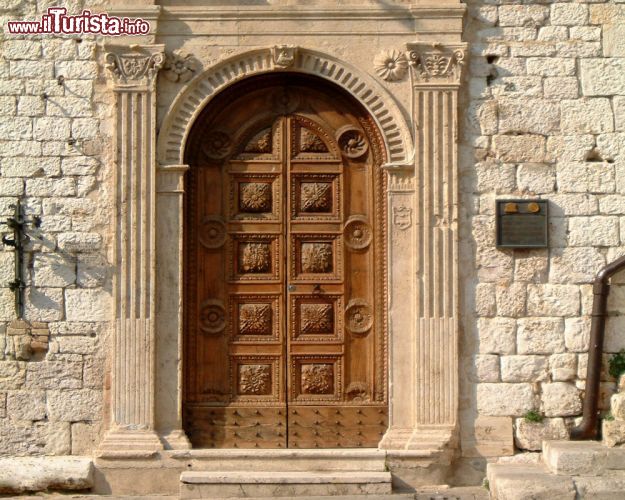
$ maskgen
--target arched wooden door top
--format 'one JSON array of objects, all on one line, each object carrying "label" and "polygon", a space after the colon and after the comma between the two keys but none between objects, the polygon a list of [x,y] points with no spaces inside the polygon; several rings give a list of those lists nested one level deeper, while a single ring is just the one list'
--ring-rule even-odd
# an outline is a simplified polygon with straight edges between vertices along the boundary
[{"label": "arched wooden door top", "polygon": [[388,406],[386,362],[385,173],[378,167],[383,160],[381,141],[371,118],[346,94],[310,78],[284,75],[254,79],[229,89],[203,113],[191,132],[187,152],[188,173],[185,225],[185,354],[184,427],[195,447],[254,447],[375,447],[386,430]]}]

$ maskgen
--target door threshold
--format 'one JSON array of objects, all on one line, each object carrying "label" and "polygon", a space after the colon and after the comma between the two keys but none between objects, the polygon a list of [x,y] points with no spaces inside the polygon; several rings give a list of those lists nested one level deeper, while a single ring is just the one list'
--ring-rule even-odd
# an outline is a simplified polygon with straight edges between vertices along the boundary
[{"label": "door threshold", "polygon": [[171,458],[178,459],[183,459],[204,458],[208,459],[225,458],[253,458],[257,459],[286,458],[353,458],[358,459],[369,458],[379,458],[384,459],[388,451],[376,448],[336,448],[314,449],[230,449],[226,448],[216,449],[211,448],[209,449],[169,450],[163,452]]}]

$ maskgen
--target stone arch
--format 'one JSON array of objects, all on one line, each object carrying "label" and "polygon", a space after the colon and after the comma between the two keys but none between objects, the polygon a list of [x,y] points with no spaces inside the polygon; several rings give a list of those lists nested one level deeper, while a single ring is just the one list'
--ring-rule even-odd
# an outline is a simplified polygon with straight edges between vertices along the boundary
[{"label": "stone arch", "polygon": [[286,67],[275,64],[271,48],[262,48],[234,56],[217,64],[192,80],[180,93],[169,108],[160,131],[157,144],[158,160],[160,165],[183,165],[184,150],[188,134],[197,116],[213,97],[228,86],[247,77],[275,71],[296,72],[318,76],[335,83],[355,97],[371,115],[378,126],[386,147],[387,155],[386,162],[390,164],[403,164],[411,160],[413,152],[413,142],[408,123],[390,93],[372,77],[358,70],[351,65],[326,54],[313,50],[299,48],[291,65]]}]

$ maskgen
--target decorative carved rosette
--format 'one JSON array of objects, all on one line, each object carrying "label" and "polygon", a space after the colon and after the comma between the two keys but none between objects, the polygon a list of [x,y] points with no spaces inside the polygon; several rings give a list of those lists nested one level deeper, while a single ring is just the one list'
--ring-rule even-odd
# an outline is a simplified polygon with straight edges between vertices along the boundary
[{"label": "decorative carved rosette", "polygon": [[214,131],[208,134],[202,147],[202,150],[207,157],[212,160],[221,160],[227,157],[230,152],[232,141],[229,135],[222,131]]},{"label": "decorative carved rosette", "polygon": [[368,150],[368,143],[363,132],[359,129],[351,125],[347,125],[340,128],[336,131],[336,138],[342,154],[351,159],[361,158]]},{"label": "decorative carved rosette", "polygon": [[226,227],[221,217],[215,216],[205,216],[202,221],[198,237],[201,244],[208,249],[214,249],[222,247],[226,240]]},{"label": "decorative carved rosette", "polygon": [[271,365],[240,365],[239,370],[239,393],[246,395],[265,395],[271,393]]},{"label": "decorative carved rosette", "polygon": [[179,51],[175,51],[167,54],[163,69],[163,73],[166,78],[174,83],[179,82],[183,83],[189,81],[194,76],[197,69],[197,65],[195,60],[191,54],[184,56]]},{"label": "decorative carved rosette", "polygon": [[301,265],[303,273],[324,273],[331,272],[333,267],[332,244],[323,242],[315,243],[302,243],[302,250]]},{"label": "decorative carved rosette", "polygon": [[203,302],[200,309],[200,319],[199,324],[202,331],[209,334],[219,334],[224,330],[226,323],[225,317],[226,315],[222,301],[209,299]]},{"label": "decorative carved rosette", "polygon": [[345,238],[345,245],[352,250],[362,250],[368,248],[372,240],[372,230],[365,217],[359,216],[353,216],[346,222],[344,230]]},{"label": "decorative carved rosette", "polygon": [[153,83],[155,77],[165,60],[165,55],[161,52],[152,53],[140,51],[136,53],[132,52],[119,54],[115,52],[106,53],[106,67],[110,70],[114,77],[116,83],[121,84],[138,84],[144,82]]},{"label": "decorative carved rosette", "polygon": [[387,81],[398,81],[404,78],[408,69],[408,61],[405,55],[400,51],[392,49],[393,50],[383,50],[374,60],[374,67],[377,74],[383,79]]},{"label": "decorative carved rosette", "polygon": [[308,364],[302,365],[301,374],[301,385],[302,393],[307,394],[330,394],[334,392],[334,373],[333,366],[329,364]]},{"label": "decorative carved rosette", "polygon": [[352,299],[348,304],[345,311],[346,325],[347,328],[352,334],[361,335],[367,334],[371,330],[373,323],[373,316],[372,309],[368,302],[362,299]]},{"label": "decorative carved rosette", "polygon": [[435,46],[423,44],[408,44],[410,59],[410,63],[414,70],[417,81],[459,84],[461,76],[461,71],[464,64],[465,54],[465,48],[463,45],[447,46]]}]

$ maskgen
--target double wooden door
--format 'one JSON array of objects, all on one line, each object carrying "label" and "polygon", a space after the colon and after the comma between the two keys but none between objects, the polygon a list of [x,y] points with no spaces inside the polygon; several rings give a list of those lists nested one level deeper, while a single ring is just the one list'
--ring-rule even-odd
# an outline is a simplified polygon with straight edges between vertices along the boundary
[{"label": "double wooden door", "polygon": [[184,425],[194,447],[282,448],[351,447],[376,447],[387,427],[386,348],[383,306],[384,296],[382,175],[378,170],[380,153],[370,120],[343,100],[306,84],[288,86],[283,83],[231,93],[191,133],[191,169],[187,181],[185,332],[185,374]]}]

